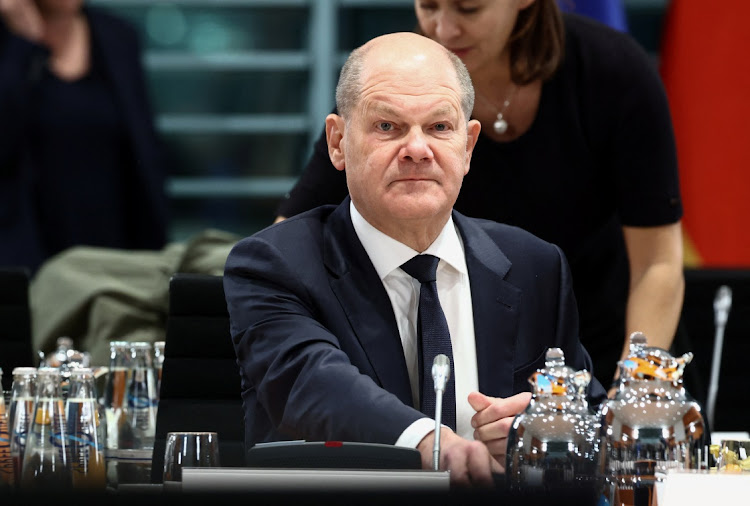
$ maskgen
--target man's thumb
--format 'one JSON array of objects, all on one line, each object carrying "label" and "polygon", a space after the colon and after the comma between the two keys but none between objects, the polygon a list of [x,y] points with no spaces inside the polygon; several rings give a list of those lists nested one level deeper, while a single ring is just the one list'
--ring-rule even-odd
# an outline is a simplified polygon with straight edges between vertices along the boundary
[{"label": "man's thumb", "polygon": [[469,403],[474,410],[478,412],[490,406],[491,402],[491,398],[479,392],[470,392],[468,399]]}]

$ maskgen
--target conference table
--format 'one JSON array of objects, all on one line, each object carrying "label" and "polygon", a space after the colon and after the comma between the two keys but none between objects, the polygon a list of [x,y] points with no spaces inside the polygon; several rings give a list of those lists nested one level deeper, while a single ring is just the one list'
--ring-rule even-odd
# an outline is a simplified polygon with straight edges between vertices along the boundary
[{"label": "conference table", "polygon": [[[84,504],[143,506],[172,504],[243,505],[336,505],[384,505],[407,504],[452,505],[538,505],[573,504],[585,506],[605,504],[589,490],[572,488],[562,489],[531,490],[523,492],[510,492],[504,485],[502,476],[497,476],[496,487],[481,489],[441,489],[438,483],[444,478],[435,476],[434,489],[429,486],[406,487],[372,486],[361,482],[350,487],[345,484],[346,478],[336,486],[329,489],[323,486],[332,475],[320,480],[318,485],[305,486],[267,483],[261,487],[250,478],[242,484],[238,481],[232,485],[228,482],[211,484],[203,470],[197,470],[192,479],[188,471],[181,490],[167,489],[161,484],[129,484],[114,493],[76,491],[62,494],[51,491],[40,491],[4,497],[0,494],[2,504],[39,504],[48,501],[74,501]],[[704,471],[672,471],[657,490],[658,506],[672,506],[723,502],[744,503],[750,486],[750,473],[720,473]],[[245,472],[252,470],[234,468],[238,478]],[[315,471],[306,470],[311,478]],[[443,472],[423,471],[427,474]],[[343,476],[347,470],[341,470]]]}]

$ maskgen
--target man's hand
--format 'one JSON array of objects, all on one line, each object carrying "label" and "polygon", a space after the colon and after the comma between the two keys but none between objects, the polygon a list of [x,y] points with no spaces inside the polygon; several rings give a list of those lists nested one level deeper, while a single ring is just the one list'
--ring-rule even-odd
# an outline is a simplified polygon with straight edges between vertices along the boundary
[{"label": "man's hand", "polygon": [[483,442],[491,454],[504,471],[509,431],[514,418],[526,408],[531,398],[531,392],[522,392],[506,399],[486,396],[478,392],[473,392],[469,394],[468,400],[473,409],[477,412],[471,419],[472,426],[475,430],[474,435],[475,440]]},{"label": "man's hand", "polygon": [[0,0],[0,17],[11,32],[19,36],[27,39],[33,42],[41,42],[43,38],[45,27],[43,19],[35,3],[31,0]]},{"label": "man's hand", "polygon": [[[490,454],[485,445],[477,441],[469,441],[457,435],[449,429],[443,427],[441,431],[439,469],[450,471],[450,478],[451,486],[468,487],[492,487],[494,483],[492,476],[493,472],[498,473],[502,471]],[[427,469],[433,469],[434,432],[430,432],[417,446],[422,456],[422,468]]]}]

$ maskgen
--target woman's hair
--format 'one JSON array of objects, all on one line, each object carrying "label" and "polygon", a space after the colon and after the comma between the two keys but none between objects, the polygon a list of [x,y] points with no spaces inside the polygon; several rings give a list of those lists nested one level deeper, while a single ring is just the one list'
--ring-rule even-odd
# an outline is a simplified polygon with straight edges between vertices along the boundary
[{"label": "woman's hair", "polygon": [[520,11],[508,43],[510,51],[511,69],[511,78],[516,84],[523,85],[538,79],[547,80],[556,72],[562,62],[564,51],[564,29],[562,15],[557,4],[557,0],[535,0],[529,7]]}]

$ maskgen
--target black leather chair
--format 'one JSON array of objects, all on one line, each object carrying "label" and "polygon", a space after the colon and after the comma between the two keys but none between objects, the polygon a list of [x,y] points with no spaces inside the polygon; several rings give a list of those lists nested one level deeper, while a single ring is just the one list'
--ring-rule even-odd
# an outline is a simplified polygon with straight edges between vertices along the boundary
[{"label": "black leather chair", "polygon": [[712,431],[748,431],[747,421],[750,417],[750,404],[746,400],[747,370],[750,351],[750,269],[685,269],[686,288],[681,321],[682,339],[676,340],[674,351],[681,354],[688,350],[694,352],[694,360],[685,368],[685,387],[705,409],[710,378],[716,329],[713,303],[719,288],[726,284],[732,291],[732,303],[725,329],[720,364],[719,386],[717,394]]},{"label": "black leather chair", "polygon": [[29,297],[30,272],[26,269],[19,267],[0,267],[0,366],[3,372],[2,383],[3,390],[10,390],[12,383],[12,371],[15,367],[36,366],[37,362],[34,358],[32,347],[31,316]]},{"label": "black leather chair", "polygon": [[244,425],[239,372],[229,330],[229,320],[221,276],[179,273],[170,278],[165,350],[152,465],[152,483],[161,483],[167,433],[171,431],[214,431],[218,433],[221,465],[225,467],[240,467],[244,465]]}]

